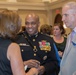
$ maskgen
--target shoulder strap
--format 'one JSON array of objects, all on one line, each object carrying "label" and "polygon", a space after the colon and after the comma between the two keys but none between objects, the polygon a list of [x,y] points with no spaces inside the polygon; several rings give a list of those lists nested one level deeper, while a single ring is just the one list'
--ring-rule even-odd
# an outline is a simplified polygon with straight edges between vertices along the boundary
[{"label": "shoulder strap", "polygon": [[25,39],[26,39],[30,46],[34,49],[34,46],[28,38],[26,34],[24,32],[23,35]]}]

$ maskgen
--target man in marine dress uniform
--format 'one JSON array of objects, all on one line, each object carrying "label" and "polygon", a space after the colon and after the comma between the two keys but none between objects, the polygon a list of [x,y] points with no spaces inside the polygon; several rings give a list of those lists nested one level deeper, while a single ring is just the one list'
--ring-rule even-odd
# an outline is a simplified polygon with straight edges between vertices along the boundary
[{"label": "man in marine dress uniform", "polygon": [[18,35],[18,37],[16,41],[20,46],[21,50],[22,58],[24,62],[24,65],[27,66],[27,71],[28,69],[28,68],[32,68],[33,67],[38,68],[39,72],[39,75],[56,75],[56,71],[58,70],[58,63],[55,52],[52,39],[51,38],[51,37],[44,34],[40,34],[42,33],[38,32],[38,28],[40,24],[39,19],[39,18],[36,14],[32,13],[33,14],[28,14],[25,19],[25,27],[26,25],[25,29],[26,27],[25,31]]}]

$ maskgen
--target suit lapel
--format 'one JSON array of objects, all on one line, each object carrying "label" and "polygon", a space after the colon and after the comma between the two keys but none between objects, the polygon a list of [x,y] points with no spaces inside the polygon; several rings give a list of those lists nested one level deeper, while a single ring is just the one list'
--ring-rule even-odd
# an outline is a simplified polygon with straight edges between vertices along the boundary
[{"label": "suit lapel", "polygon": [[[71,33],[68,37],[66,47],[64,52],[62,61],[66,60],[66,59],[68,55],[71,50],[72,47],[75,46],[76,46],[76,33],[74,36],[71,42],[71,37],[70,39],[71,35]],[[60,63],[63,65],[65,63]],[[69,43],[69,47],[68,45]]]},{"label": "suit lapel", "polygon": [[66,47],[62,58],[61,65],[64,65],[65,62],[62,61],[66,60],[67,56],[69,53],[70,52],[72,43],[71,42],[71,37],[70,39],[71,35],[72,34],[68,35]]}]

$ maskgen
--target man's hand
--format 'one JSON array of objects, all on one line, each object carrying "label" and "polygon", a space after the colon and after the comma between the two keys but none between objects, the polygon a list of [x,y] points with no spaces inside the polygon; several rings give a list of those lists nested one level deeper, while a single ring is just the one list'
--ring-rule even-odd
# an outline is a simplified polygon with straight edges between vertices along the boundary
[{"label": "man's hand", "polygon": [[40,66],[40,62],[36,60],[31,59],[31,60],[24,61],[24,65],[27,65],[29,69],[30,68],[38,68]]},{"label": "man's hand", "polygon": [[40,66],[38,69],[39,73],[38,71],[39,75],[42,75],[45,71],[45,70],[44,66]]}]

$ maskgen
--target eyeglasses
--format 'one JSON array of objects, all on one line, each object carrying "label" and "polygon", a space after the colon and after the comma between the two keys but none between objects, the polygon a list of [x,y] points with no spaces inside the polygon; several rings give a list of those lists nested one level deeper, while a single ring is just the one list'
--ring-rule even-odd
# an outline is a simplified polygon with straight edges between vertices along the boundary
[{"label": "eyeglasses", "polygon": [[26,25],[32,25],[32,26],[36,25],[36,22],[25,22]]}]

